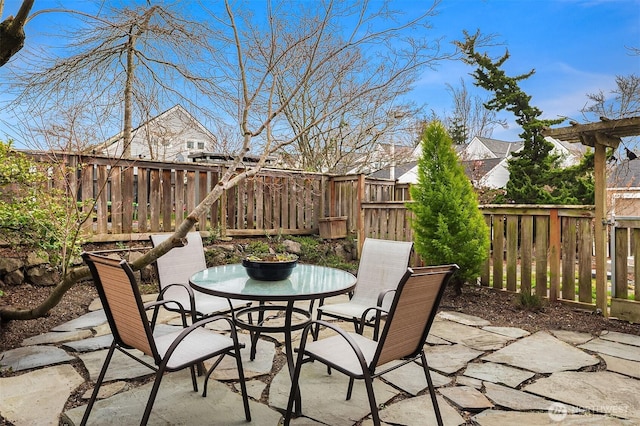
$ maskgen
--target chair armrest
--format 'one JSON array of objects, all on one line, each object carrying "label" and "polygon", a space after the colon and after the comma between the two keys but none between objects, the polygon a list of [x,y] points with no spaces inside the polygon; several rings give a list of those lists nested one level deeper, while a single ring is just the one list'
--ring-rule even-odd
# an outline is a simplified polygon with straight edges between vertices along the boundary
[{"label": "chair armrest", "polygon": [[377,306],[380,307],[382,306],[385,298],[388,294],[395,293],[396,291],[396,289],[388,289],[380,292],[377,299]]},{"label": "chair armrest", "polygon": [[164,294],[169,288],[174,287],[179,287],[183,289],[188,293],[189,297],[193,300],[194,296],[194,290],[188,285],[186,285],[182,283],[174,283],[167,285],[163,288],[160,290],[158,298],[159,298],[164,295]]},{"label": "chair armrest", "polygon": [[157,309],[161,306],[165,306],[170,304],[174,304],[178,306],[178,310],[181,316],[183,327],[187,327],[187,323],[186,319],[185,312],[183,305],[177,301],[170,299],[161,299],[163,300],[158,300],[144,304],[144,309],[147,310],[154,309],[154,313],[152,323],[152,331],[155,327],[155,323],[157,318]]},{"label": "chair armrest", "polygon": [[[173,283],[164,287],[159,293],[157,300],[163,300],[165,292],[170,288],[175,287],[181,288],[187,292],[189,299],[190,304],[189,309],[192,318],[192,322],[195,322],[197,319],[197,313],[195,303],[195,297],[194,290],[190,286],[180,283]],[[184,310],[183,306],[180,310]]]},{"label": "chair armrest", "polygon": [[[370,311],[376,311],[376,322],[379,323],[381,316],[381,314],[386,314],[389,312],[388,311],[379,306],[374,306],[376,307],[370,307],[366,309],[363,313],[360,318],[359,325],[359,329],[361,332],[364,331],[364,325],[367,324],[367,317]],[[357,333],[360,334],[362,333]]]}]

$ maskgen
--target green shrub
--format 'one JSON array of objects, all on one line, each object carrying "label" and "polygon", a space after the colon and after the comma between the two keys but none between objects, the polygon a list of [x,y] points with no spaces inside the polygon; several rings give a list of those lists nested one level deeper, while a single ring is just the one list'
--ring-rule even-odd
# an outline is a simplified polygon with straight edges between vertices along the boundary
[{"label": "green shrub", "polygon": [[422,155],[418,161],[418,182],[410,188],[413,202],[407,204],[407,208],[415,213],[412,225],[414,232],[415,249],[426,264],[432,265],[456,263],[460,268],[453,280],[459,293],[463,282],[474,282],[489,251],[489,239],[488,228],[478,207],[477,197],[453,148],[451,139],[441,123],[435,121],[426,127],[422,135]]},{"label": "green shrub", "polygon": [[527,310],[533,311],[537,311],[541,309],[543,305],[543,299],[536,294],[521,293],[520,292],[518,296],[518,302],[520,307]]},{"label": "green shrub", "polygon": [[245,251],[249,254],[256,254],[269,253],[270,249],[270,247],[266,242],[260,241],[253,241],[249,243],[248,243],[245,249]]},{"label": "green shrub", "polygon": [[75,203],[60,190],[50,188],[47,173],[54,167],[50,164],[36,163],[23,154],[12,148],[12,143],[0,141],[0,233],[4,241],[14,247],[19,247],[23,250],[41,250],[46,252],[52,265],[57,265],[79,251],[79,245],[74,243],[76,239],[77,220],[71,219],[73,212],[77,211]]}]

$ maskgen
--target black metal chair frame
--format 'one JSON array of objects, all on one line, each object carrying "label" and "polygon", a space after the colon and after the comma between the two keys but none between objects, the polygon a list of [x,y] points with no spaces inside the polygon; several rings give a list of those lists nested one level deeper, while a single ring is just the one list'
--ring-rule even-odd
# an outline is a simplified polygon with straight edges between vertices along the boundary
[{"label": "black metal chair frame", "polygon": [[[182,305],[172,300],[160,300],[146,304],[143,303],[133,271],[126,261],[120,261],[90,253],[83,253],[82,257],[89,267],[113,335],[113,341],[109,349],[80,425],[86,425],[100,388],[103,382],[110,363],[116,350],[141,363],[155,372],[155,380],[140,423],[142,426],[147,424],[164,372],[177,371],[189,367],[191,375],[194,392],[198,392],[195,366],[210,358],[217,357],[205,378],[202,396],[206,398],[208,381],[211,374],[226,355],[233,356],[236,360],[246,420],[250,422],[251,418],[240,350],[245,345],[239,344],[234,324],[230,318],[222,315],[209,317],[187,326],[185,311]],[[133,327],[142,328],[136,336],[131,337],[131,333],[128,329],[121,334],[119,325],[122,321],[114,317],[113,310],[120,308],[109,302],[104,280],[99,272],[96,263],[103,266],[120,268],[127,275],[127,280],[119,280],[118,285],[127,281],[130,288],[126,288],[134,298],[137,312],[127,312],[133,320],[141,321]],[[209,352],[196,357],[186,357],[178,364],[170,367],[169,363],[181,343],[194,332],[202,333],[206,331],[208,335],[219,333],[202,328],[207,324],[214,321],[225,321],[229,323],[230,333],[230,344],[218,345]],[[153,334],[154,322],[149,323],[146,311],[154,308],[154,319],[158,309],[169,304],[181,311],[183,329],[170,344],[164,354],[159,353]],[[141,350],[152,357],[155,366],[127,350],[133,348]],[[140,345],[130,342],[139,338]],[[206,338],[206,336],[196,337],[194,334],[193,338]]]},{"label": "black metal chair frame", "polygon": [[[425,343],[447,283],[458,268],[457,265],[444,265],[435,267],[409,268],[401,280],[395,292],[392,304],[388,313],[379,307],[370,308],[381,314],[388,315],[374,353],[367,359],[356,340],[372,340],[358,334],[349,333],[332,323],[319,320],[313,321],[305,327],[301,340],[284,421],[285,426],[290,424],[293,413],[294,399],[299,398],[299,381],[302,364],[311,361],[318,361],[350,377],[346,399],[350,400],[355,379],[361,379],[365,381],[373,423],[377,426],[381,423],[373,387],[373,379],[419,359],[423,368],[438,425],[443,424],[432,380],[430,375],[424,348]],[[407,339],[407,346],[399,348],[394,346],[404,337],[398,334],[398,328],[412,320],[406,313],[402,313],[410,298],[414,297],[416,290],[423,291],[428,282],[420,282],[426,275],[441,275],[432,305],[425,319],[418,324],[421,328],[419,336],[415,331],[413,336]],[[308,336],[316,323],[335,331],[337,334],[327,339],[344,339],[346,344],[357,358],[362,373],[356,373],[339,364],[344,358],[341,352],[318,354],[307,349]],[[393,359],[402,361],[388,368],[377,369]],[[316,347],[322,344],[323,339],[309,344]],[[409,290],[409,295],[403,297],[405,290]],[[296,415],[302,414],[299,406]],[[361,329],[366,318],[362,317]]]}]

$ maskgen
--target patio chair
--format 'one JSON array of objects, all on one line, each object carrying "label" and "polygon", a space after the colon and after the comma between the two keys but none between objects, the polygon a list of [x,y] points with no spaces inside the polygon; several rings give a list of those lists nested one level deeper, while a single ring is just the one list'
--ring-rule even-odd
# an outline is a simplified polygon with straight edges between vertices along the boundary
[{"label": "patio chair", "polygon": [[[230,312],[234,309],[247,306],[251,304],[245,301],[233,300],[193,291],[189,284],[189,278],[197,272],[207,269],[202,239],[199,232],[192,232],[187,234],[187,244],[182,247],[176,247],[156,260],[159,285],[159,291],[158,300],[168,299],[177,301],[182,306],[186,308],[191,315],[194,322],[198,319],[217,314]],[[151,240],[154,247],[158,245],[169,238],[172,234],[156,234],[151,236]],[[167,309],[175,311],[175,307],[167,307]]]},{"label": "patio chair", "polygon": [[[226,354],[236,359],[246,420],[251,419],[240,351],[242,346],[238,343],[237,335],[231,319],[226,316],[209,317],[187,327],[186,314],[180,305],[183,328],[160,336],[154,336],[146,311],[170,304],[179,305],[178,302],[167,300],[156,301],[143,306],[139,289],[130,266],[125,261],[83,252],[83,258],[89,267],[109,324],[113,337],[113,342],[110,347],[80,425],[85,425],[87,422],[115,350],[119,351],[155,371],[154,383],[140,424],[145,425],[148,421],[164,372],[175,371],[190,367],[194,392],[198,391],[195,366],[208,359],[219,356],[206,376],[204,383],[203,397],[206,396],[207,383],[210,375]],[[231,330],[230,337],[208,329],[203,326],[214,321],[228,321]],[[137,349],[153,359],[151,363],[126,349]]]},{"label": "patio chair", "polygon": [[[292,416],[293,404],[299,390],[298,382],[303,364],[310,361],[318,361],[350,377],[346,399],[350,400],[355,379],[364,379],[374,425],[381,425],[373,387],[373,379],[402,366],[420,359],[424,372],[438,424],[442,426],[442,420],[424,350],[426,339],[435,316],[447,282],[458,269],[457,265],[438,266],[408,269],[399,282],[385,323],[378,341],[366,337],[361,334],[346,332],[333,323],[322,321],[314,321],[306,326],[303,332],[292,382],[284,424],[289,425]],[[315,322],[335,331],[337,334],[320,340],[308,342],[308,335]],[[402,361],[389,366],[385,364],[396,360]],[[381,307],[373,307],[372,311],[382,311]]]},{"label": "patio chair", "polygon": [[[374,335],[377,339],[380,318],[385,316],[383,312],[368,311],[366,321],[361,323],[361,319],[365,311],[374,306],[382,307],[384,311],[388,311],[392,300],[392,295],[387,296],[390,291],[395,289],[408,267],[413,243],[407,242],[366,238],[364,242],[357,274],[357,282],[352,296],[348,302],[324,305],[322,299],[317,310],[317,320],[322,320],[322,315],[353,322],[356,333],[362,334],[365,325],[374,327]],[[318,338],[319,325],[314,332],[314,337]]]}]

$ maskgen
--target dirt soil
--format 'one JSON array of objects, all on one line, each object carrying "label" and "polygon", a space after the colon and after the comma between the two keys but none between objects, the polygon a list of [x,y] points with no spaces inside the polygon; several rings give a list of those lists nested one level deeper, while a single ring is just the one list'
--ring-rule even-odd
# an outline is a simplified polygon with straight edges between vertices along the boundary
[{"label": "dirt soil", "polygon": [[[517,296],[512,294],[480,287],[466,286],[461,296],[456,296],[453,290],[448,289],[441,304],[441,310],[457,311],[487,319],[495,326],[519,327],[530,332],[561,329],[588,333],[597,335],[604,330],[640,335],[640,324],[633,324],[615,319],[607,319],[602,316],[589,311],[582,310],[559,303],[544,302],[542,307],[537,310],[525,309],[519,306]],[[0,352],[20,346],[23,339],[46,332],[57,325],[75,318],[87,312],[89,304],[98,296],[91,283],[83,283],[75,286],[65,295],[60,303],[44,318],[22,321],[13,321],[0,324]],[[0,299],[1,304],[33,308],[49,294],[51,288],[26,285],[8,289]]]}]

